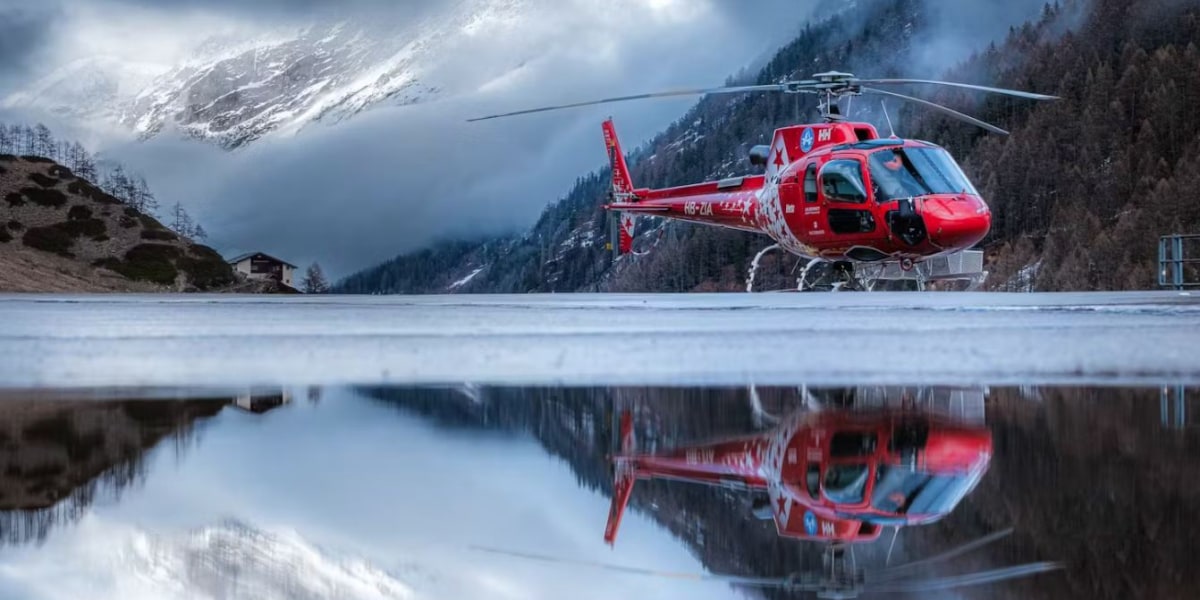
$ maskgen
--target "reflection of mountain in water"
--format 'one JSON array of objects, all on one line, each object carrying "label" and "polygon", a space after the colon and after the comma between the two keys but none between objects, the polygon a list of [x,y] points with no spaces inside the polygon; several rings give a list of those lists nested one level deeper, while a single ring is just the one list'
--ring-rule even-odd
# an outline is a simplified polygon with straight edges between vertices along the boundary
[{"label": "reflection of mountain in water", "polygon": [[100,494],[119,494],[143,478],[145,453],[169,438],[177,451],[189,445],[198,421],[214,416],[229,404],[247,403],[246,410],[260,410],[286,402],[286,397],[277,393],[253,396],[253,407],[247,397],[179,400],[57,400],[49,397],[32,400],[3,398],[0,402],[0,544],[43,540],[54,526],[79,519]]},{"label": "reflection of mountain in water", "polygon": [[[947,574],[1034,560],[1060,560],[1067,563],[1067,573],[961,591],[965,597],[1102,597],[1187,597],[1190,590],[1200,589],[1200,572],[1194,568],[1193,540],[1200,539],[1200,521],[1192,514],[1200,499],[1200,428],[1164,429],[1156,390],[1118,390],[1001,389],[993,391],[986,402],[988,427],[993,431],[996,457],[977,489],[946,520],[930,525],[902,530],[893,561],[919,558],[1012,525],[1017,529],[1011,540],[947,564]],[[583,486],[612,493],[606,455],[609,450],[613,407],[635,409],[639,449],[645,450],[756,430],[750,394],[738,389],[463,389],[457,390],[371,389],[366,394],[450,425],[529,432],[551,453],[568,460]],[[753,519],[744,493],[688,484],[648,481],[635,486],[631,506],[655,519],[691,546],[708,569],[720,572],[774,577],[814,564],[821,546],[779,539],[772,523]],[[775,414],[813,401],[797,390],[759,389],[762,407]],[[879,400],[878,390],[860,388],[815,393],[825,406]],[[891,535],[856,551],[861,564],[881,564]],[[597,514],[596,535],[599,540],[606,515]]]},{"label": "reflection of mountain in water", "polygon": [[[235,521],[226,522],[174,536],[157,536],[136,532],[122,547],[124,554],[119,565],[129,575],[139,576],[151,581],[171,582],[168,589],[187,590],[185,597],[224,598],[285,598],[292,600],[331,598],[377,598],[381,600],[411,598],[415,593],[408,583],[362,559],[332,555],[312,545],[293,531],[266,532]],[[414,570],[407,570],[402,574],[406,579],[423,580],[427,576]]]}]

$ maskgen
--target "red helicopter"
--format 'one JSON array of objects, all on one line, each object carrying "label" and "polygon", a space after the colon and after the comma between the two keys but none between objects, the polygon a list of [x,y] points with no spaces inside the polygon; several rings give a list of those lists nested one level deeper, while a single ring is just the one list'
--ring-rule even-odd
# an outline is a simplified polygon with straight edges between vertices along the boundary
[{"label": "red helicopter", "polygon": [[839,111],[840,101],[864,94],[873,94],[917,103],[998,134],[1007,135],[1005,130],[933,102],[869,86],[939,85],[1038,100],[1054,100],[1054,96],[970,84],[914,79],[860,79],[849,73],[827,72],[814,75],[812,79],[760,85],[683,90],[628,96],[525,110],[470,119],[476,121],[637,99],[695,95],[765,92],[820,95],[823,123],[788,126],[776,130],[771,144],[751,148],[750,162],[765,169],[764,173],[665,189],[635,188],[611,119],[604,121],[603,131],[612,171],[612,201],[604,207],[619,217],[615,250],[619,256],[633,251],[635,215],[654,216],[766,234],[781,248],[815,263],[833,262],[851,287],[858,286],[853,277],[854,265],[898,263],[908,271],[918,262],[972,248],[988,234],[991,222],[990,210],[949,152],[932,143],[895,137],[881,138],[872,124],[848,121]]},{"label": "red helicopter", "polygon": [[877,540],[883,527],[926,524],[944,517],[973,489],[987,469],[992,453],[991,433],[985,428],[963,425],[938,416],[909,411],[797,412],[766,433],[650,454],[633,454],[632,415],[623,413],[620,426],[622,453],[614,457],[614,492],[604,539],[612,545],[635,482],[639,479],[671,479],[752,491],[760,495],[753,508],[757,518],[774,520],[779,536],[808,540],[840,542],[861,542]]},{"label": "red helicopter", "polygon": [[1058,562],[1035,562],[945,577],[922,577],[917,569],[948,560],[1004,538],[1013,530],[998,531],[934,556],[900,565],[869,570],[859,567],[853,553],[854,543],[876,541],[883,528],[930,523],[947,515],[973,489],[987,469],[992,453],[992,439],[989,430],[923,411],[886,409],[870,411],[796,412],[765,433],[648,454],[635,454],[632,415],[624,411],[619,422],[620,453],[613,456],[614,488],[604,539],[612,545],[637,479],[670,479],[761,493],[752,509],[758,518],[774,520],[779,536],[826,543],[820,571],[796,572],[782,577],[754,577],[724,574],[669,573],[647,568],[569,559],[564,557],[477,546],[475,550],[544,562],[599,568],[628,574],[714,581],[756,588],[815,594],[817,598],[848,599],[871,593],[924,592],[984,584],[1034,575],[1063,568]]}]

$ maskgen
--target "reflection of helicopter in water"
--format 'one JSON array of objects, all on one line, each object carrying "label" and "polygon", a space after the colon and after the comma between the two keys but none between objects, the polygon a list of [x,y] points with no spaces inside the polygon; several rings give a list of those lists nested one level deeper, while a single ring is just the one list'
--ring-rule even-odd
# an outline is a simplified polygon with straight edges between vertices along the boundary
[{"label": "reflection of helicopter in water", "polygon": [[651,454],[635,454],[631,414],[625,413],[621,419],[621,454],[614,457],[614,495],[604,539],[612,545],[635,480],[663,478],[752,490],[759,494],[753,510],[758,518],[774,521],[780,536],[819,541],[859,542],[877,540],[883,527],[930,523],[948,514],[975,486],[986,470],[992,451],[991,435],[986,429],[960,426],[950,420],[914,412],[875,411],[868,413],[833,411],[793,414],[767,433]]},{"label": "reflection of helicopter in water", "polygon": [[759,588],[816,593],[819,598],[854,598],[866,593],[928,591],[974,585],[1027,576],[1060,568],[1057,563],[1038,562],[948,577],[922,578],[916,568],[950,559],[1005,537],[1011,530],[994,533],[938,555],[907,564],[868,571],[858,568],[853,550],[855,543],[878,540],[883,528],[925,524],[946,517],[975,486],[986,471],[992,454],[991,433],[981,425],[967,423],[928,411],[876,407],[869,410],[798,411],[764,433],[645,454],[636,453],[632,415],[625,411],[619,418],[619,452],[612,457],[614,489],[604,540],[612,545],[637,479],[670,479],[748,491],[756,495],[752,510],[757,518],[774,521],[779,536],[826,543],[821,570],[778,577],[748,577],[718,574],[696,575],[664,573],[648,569],[568,560],[556,557],[481,548],[486,551],[558,563],[577,564],[636,574],[696,578]]}]

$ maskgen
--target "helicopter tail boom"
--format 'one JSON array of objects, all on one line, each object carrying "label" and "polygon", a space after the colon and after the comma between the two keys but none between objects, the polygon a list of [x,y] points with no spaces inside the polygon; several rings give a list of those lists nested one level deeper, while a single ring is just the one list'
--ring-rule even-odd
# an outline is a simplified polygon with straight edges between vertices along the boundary
[{"label": "helicopter tail boom", "polygon": [[636,466],[631,459],[635,442],[633,432],[632,415],[627,411],[622,413],[620,418],[619,441],[620,447],[619,454],[613,457],[614,477],[613,494],[604,537],[606,543],[613,545],[626,507],[629,501],[633,486],[637,479]]}]

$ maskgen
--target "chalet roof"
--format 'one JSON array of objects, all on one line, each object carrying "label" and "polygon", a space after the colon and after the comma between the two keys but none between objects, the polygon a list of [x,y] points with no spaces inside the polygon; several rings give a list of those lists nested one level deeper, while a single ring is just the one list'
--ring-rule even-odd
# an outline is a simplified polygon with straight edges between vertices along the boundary
[{"label": "chalet roof", "polygon": [[296,265],[263,252],[251,252],[242,254],[230,259],[226,259],[228,264],[236,264],[260,255],[266,258],[286,265],[294,269],[299,269]]}]

